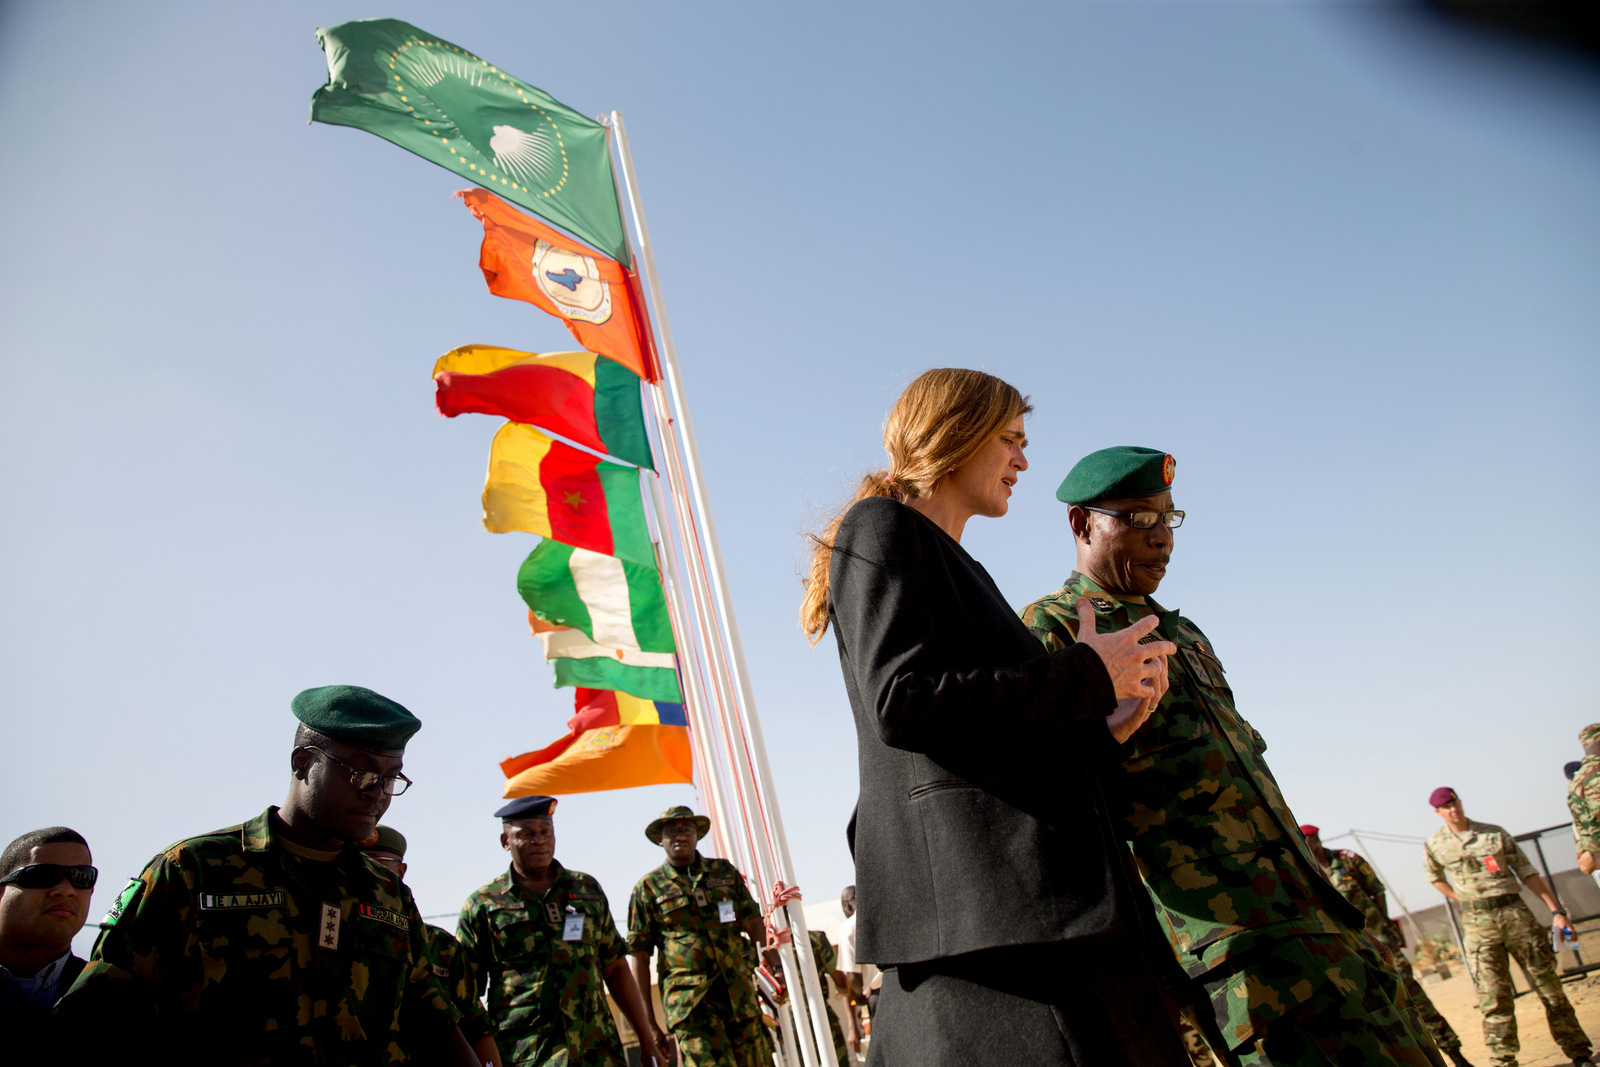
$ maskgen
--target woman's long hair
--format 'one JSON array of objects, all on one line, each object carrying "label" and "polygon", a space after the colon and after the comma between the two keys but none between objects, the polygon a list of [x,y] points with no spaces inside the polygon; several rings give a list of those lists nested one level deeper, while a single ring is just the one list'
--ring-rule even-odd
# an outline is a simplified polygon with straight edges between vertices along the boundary
[{"label": "woman's long hair", "polygon": [[821,533],[807,535],[813,546],[809,574],[802,582],[804,594],[799,614],[802,630],[814,645],[828,628],[829,567],[838,526],[852,505],[868,497],[885,496],[903,502],[928,494],[1015,419],[1032,411],[1030,401],[1009,383],[983,372],[955,367],[926,370],[906,387],[885,421],[884,442],[890,466],[864,476],[852,498],[829,519]]}]

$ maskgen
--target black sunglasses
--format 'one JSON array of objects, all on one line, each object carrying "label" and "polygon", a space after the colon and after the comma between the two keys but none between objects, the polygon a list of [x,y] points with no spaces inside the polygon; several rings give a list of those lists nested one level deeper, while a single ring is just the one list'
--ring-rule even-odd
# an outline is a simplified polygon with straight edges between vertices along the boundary
[{"label": "black sunglasses", "polygon": [[93,889],[98,877],[98,870],[92,865],[66,865],[45,863],[22,866],[0,879],[0,885],[11,884],[23,889],[44,889],[56,887],[65,878],[73,888],[85,890]]}]

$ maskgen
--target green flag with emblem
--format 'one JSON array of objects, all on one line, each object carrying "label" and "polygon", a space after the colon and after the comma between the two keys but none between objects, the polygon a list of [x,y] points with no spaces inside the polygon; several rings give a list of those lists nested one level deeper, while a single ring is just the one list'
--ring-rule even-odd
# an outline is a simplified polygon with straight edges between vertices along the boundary
[{"label": "green flag with emblem", "polygon": [[317,30],[317,40],[327,55],[329,82],[313,94],[311,120],[366,130],[442,166],[561,227],[626,265],[629,261],[606,142],[606,128],[462,48],[396,19],[378,19],[350,22]]}]

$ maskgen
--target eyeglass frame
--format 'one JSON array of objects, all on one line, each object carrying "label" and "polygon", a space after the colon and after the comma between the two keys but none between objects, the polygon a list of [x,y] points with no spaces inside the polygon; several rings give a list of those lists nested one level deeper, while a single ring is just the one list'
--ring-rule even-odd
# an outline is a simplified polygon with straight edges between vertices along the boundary
[{"label": "eyeglass frame", "polygon": [[[75,889],[84,891],[93,889],[98,880],[98,869],[90,864],[66,864],[39,863],[22,865],[0,878],[0,885],[15,885],[20,889],[52,889],[64,879]],[[56,868],[62,872],[55,880],[42,885],[33,886],[25,885],[18,880],[18,876],[40,868]],[[88,870],[87,884],[81,885],[73,878],[73,873]]]},{"label": "eyeglass frame", "polygon": [[[382,784],[384,794],[392,798],[401,795],[411,786],[415,784],[413,780],[403,774],[381,775],[377,772],[363,770],[356,768],[316,745],[301,745],[300,748],[316,752],[350,772],[350,784],[362,793],[376,784]],[[390,783],[402,780],[406,785],[395,791],[390,791]],[[361,784],[361,779],[367,775],[378,780],[374,782],[369,782],[365,785]]]},{"label": "eyeglass frame", "polygon": [[[1084,504],[1079,506],[1089,511],[1127,520],[1131,528],[1143,530],[1154,529],[1158,523],[1170,530],[1180,528],[1187,512],[1180,509],[1128,511],[1116,511]],[[1134,522],[1134,516],[1143,514],[1152,515],[1157,517],[1148,526],[1141,526]],[[1176,522],[1167,521],[1170,517],[1176,517]]]}]

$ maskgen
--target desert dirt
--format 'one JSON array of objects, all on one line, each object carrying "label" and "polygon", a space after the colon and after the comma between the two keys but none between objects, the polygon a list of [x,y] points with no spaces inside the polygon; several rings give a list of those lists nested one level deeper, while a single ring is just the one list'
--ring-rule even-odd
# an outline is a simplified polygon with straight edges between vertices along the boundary
[{"label": "desert dirt", "polygon": [[[1462,1039],[1462,1054],[1476,1067],[1488,1067],[1491,1063],[1483,1039],[1481,1016],[1476,1009],[1476,994],[1460,961],[1450,961],[1451,978],[1444,980],[1424,980],[1423,989]],[[1571,1063],[1551,1038],[1540,1000],[1531,991],[1518,965],[1511,964],[1519,995],[1515,1003],[1521,1049],[1518,1060],[1519,1067],[1565,1067]],[[1600,970],[1562,984],[1568,998],[1573,1004],[1579,1021],[1591,1039],[1600,1038]],[[1584,963],[1600,963],[1600,922],[1581,923],[1579,951]],[[1577,962],[1571,950],[1559,953],[1559,966],[1564,970]]]}]

